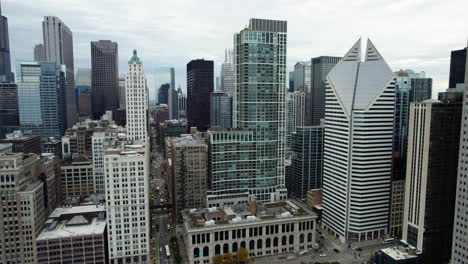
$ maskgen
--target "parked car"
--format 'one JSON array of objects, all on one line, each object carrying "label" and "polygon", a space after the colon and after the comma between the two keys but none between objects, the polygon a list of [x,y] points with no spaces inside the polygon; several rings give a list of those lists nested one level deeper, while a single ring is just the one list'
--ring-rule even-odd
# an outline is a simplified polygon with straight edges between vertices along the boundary
[{"label": "parked car", "polygon": [[336,253],[339,253],[340,251],[339,250],[335,248],[335,249],[332,250]]}]

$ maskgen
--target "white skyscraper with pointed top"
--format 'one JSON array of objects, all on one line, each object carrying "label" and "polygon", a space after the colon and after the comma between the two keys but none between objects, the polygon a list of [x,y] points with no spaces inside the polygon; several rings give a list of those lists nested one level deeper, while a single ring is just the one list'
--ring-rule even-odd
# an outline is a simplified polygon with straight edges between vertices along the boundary
[{"label": "white skyscraper with pointed top", "polygon": [[392,71],[369,39],[365,55],[365,61],[361,62],[361,40],[359,39],[343,58],[327,75],[325,114],[323,199],[324,212],[323,217],[323,224],[325,229],[341,241],[350,240],[368,240],[385,236],[388,224],[392,154],[392,145],[394,105],[395,96],[394,87],[394,76]]}]

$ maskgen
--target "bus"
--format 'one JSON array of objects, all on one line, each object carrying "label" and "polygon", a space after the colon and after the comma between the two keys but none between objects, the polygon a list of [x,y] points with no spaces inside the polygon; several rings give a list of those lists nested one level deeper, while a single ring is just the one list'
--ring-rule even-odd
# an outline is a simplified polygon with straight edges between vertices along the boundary
[{"label": "bus", "polygon": [[170,250],[168,245],[165,245],[166,255],[168,257],[170,257],[171,253],[170,255]]}]

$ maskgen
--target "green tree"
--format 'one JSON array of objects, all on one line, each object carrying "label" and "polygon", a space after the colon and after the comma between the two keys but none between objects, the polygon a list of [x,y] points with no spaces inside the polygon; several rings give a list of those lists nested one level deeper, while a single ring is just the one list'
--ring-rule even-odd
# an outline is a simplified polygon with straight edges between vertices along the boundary
[{"label": "green tree", "polygon": [[234,259],[232,254],[228,252],[224,254],[224,263],[231,264],[234,262]]},{"label": "green tree", "polygon": [[213,256],[213,260],[214,264],[222,264],[224,263],[224,259],[223,255],[219,254],[217,254]]},{"label": "green tree", "polygon": [[238,261],[242,263],[246,263],[249,259],[249,252],[246,248],[240,247],[238,253],[238,258],[237,256]]}]

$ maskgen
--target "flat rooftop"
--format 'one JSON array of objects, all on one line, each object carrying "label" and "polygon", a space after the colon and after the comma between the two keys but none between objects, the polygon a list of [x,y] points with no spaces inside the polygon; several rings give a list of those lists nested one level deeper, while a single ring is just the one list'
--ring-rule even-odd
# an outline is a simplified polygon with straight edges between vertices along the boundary
[{"label": "flat rooftop", "polygon": [[105,233],[106,224],[106,220],[99,220],[95,217],[91,219],[84,220],[78,217],[68,220],[62,220],[57,223],[52,230],[45,228],[36,239],[37,241],[42,240],[56,239],[74,237],[88,235],[99,235]]},{"label": "flat rooftop", "polygon": [[60,218],[60,216],[65,215],[70,215],[86,213],[92,213],[105,212],[106,210],[104,205],[84,205],[86,206],[82,206],[64,207],[57,208],[50,214],[49,218]]},{"label": "flat rooftop", "polygon": [[397,247],[393,247],[382,249],[380,250],[384,253],[395,260],[403,260],[417,258],[416,252],[414,248],[409,248],[401,246],[395,246]]},{"label": "flat rooftop", "polygon": [[241,204],[230,206],[199,209],[193,209],[185,210],[182,212],[187,230],[212,227],[221,226],[251,223],[256,223],[266,221],[272,221],[277,220],[309,217],[316,218],[316,214],[304,206],[291,200],[281,202],[264,204],[258,202],[249,204]]}]

